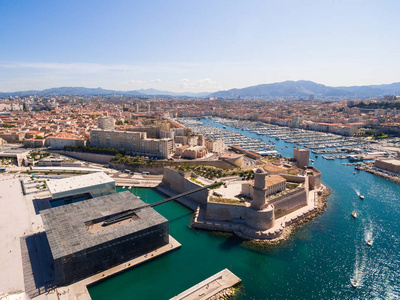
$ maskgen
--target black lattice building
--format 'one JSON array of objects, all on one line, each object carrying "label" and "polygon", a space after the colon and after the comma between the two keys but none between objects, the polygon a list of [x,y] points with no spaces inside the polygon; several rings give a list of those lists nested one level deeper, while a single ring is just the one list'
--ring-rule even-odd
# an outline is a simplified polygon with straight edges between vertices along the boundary
[{"label": "black lattice building", "polygon": [[138,198],[129,192],[122,192],[49,209],[41,212],[54,263],[56,285],[62,285],[70,283],[100,272],[156,249],[169,243],[169,229],[168,220],[162,216]]}]

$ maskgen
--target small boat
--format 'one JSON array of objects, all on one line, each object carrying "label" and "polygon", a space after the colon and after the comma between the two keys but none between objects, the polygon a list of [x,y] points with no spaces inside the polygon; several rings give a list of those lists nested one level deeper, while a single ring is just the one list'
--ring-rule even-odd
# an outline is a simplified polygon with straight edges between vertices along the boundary
[{"label": "small boat", "polygon": [[353,218],[357,218],[357,214],[356,211],[352,211],[351,215]]},{"label": "small boat", "polygon": [[355,279],[351,279],[350,281],[353,288],[357,288],[359,286],[359,282]]},{"label": "small boat", "polygon": [[353,175],[356,175],[356,172],[354,170]]},{"label": "small boat", "polygon": [[369,238],[366,242],[368,246],[372,246],[373,245],[373,241],[370,239]]},{"label": "small boat", "polygon": [[360,194],[359,197],[360,199],[364,200],[365,197],[364,196]]}]

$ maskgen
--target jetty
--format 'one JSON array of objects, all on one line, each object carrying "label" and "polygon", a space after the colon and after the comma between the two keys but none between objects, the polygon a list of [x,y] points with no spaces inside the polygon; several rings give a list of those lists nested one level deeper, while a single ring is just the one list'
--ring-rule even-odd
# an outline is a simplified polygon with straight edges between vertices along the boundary
[{"label": "jetty", "polygon": [[209,299],[214,296],[217,300],[218,298],[224,299],[223,294],[229,293],[228,290],[242,281],[242,280],[229,270],[225,269],[221,271],[201,282],[193,286],[185,291],[174,297],[169,300],[202,300]]}]

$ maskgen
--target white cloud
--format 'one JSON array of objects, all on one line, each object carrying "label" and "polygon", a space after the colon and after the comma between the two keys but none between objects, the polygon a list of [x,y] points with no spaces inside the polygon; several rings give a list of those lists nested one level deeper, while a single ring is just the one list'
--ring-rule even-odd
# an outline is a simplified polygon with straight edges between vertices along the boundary
[{"label": "white cloud", "polygon": [[182,79],[179,81],[180,89],[185,90],[183,91],[188,91],[199,92],[197,91],[203,92],[207,92],[212,91],[219,90],[223,89],[222,85],[219,83],[210,79],[211,78],[205,78],[201,79],[192,81],[188,79]]},{"label": "white cloud", "polygon": [[161,79],[147,80],[140,80],[132,79],[127,82],[123,82],[121,85],[122,87],[132,89],[139,89],[158,88],[160,84],[162,81]]}]

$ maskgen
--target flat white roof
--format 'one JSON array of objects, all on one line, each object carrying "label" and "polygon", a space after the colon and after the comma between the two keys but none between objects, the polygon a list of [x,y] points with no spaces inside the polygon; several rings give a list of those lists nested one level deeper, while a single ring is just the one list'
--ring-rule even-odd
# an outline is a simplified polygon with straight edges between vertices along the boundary
[{"label": "flat white roof", "polygon": [[46,183],[51,194],[54,194],[68,191],[77,189],[86,188],[93,186],[97,186],[103,184],[111,183],[115,183],[114,179],[102,172],[99,172],[91,174],[83,175],[60,179],[56,179],[50,180]]},{"label": "flat white roof", "polygon": [[108,170],[101,169],[97,168],[91,168],[77,167],[73,167],[53,166],[33,166],[32,169],[32,171],[40,171],[44,172],[48,171],[48,172],[52,171],[56,172],[58,171],[71,172],[77,171],[84,172],[101,172],[108,173]]}]

